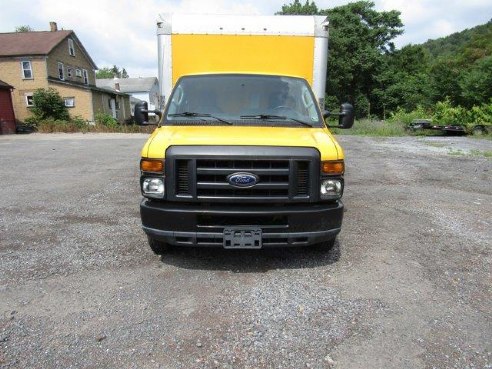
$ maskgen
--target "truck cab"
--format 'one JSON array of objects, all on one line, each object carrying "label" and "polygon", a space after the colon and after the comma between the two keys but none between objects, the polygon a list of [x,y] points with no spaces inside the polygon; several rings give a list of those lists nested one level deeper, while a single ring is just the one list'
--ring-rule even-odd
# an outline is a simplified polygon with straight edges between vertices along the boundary
[{"label": "truck cab", "polygon": [[[244,50],[244,43],[263,45],[265,35],[247,34],[248,39],[241,39],[241,35],[234,35],[239,45],[235,50],[221,50],[222,57],[230,59],[228,70],[215,70],[211,67],[203,69],[203,60],[208,54],[202,53],[199,65],[192,73],[181,74],[172,84],[160,122],[142,149],[140,166],[141,170],[140,186],[144,197],[140,206],[143,229],[149,238],[149,244],[156,253],[162,253],[168,245],[216,247],[235,249],[257,249],[279,246],[304,246],[322,243],[329,249],[341,229],[343,214],[342,196],[344,189],[344,155],[342,149],[328,129],[325,119],[329,114],[320,107],[321,100],[313,91],[312,82],[292,67],[289,74],[284,66],[275,67],[267,58],[250,63],[251,68],[233,68],[235,60],[249,50]],[[339,128],[349,128],[353,123],[353,108],[348,104],[343,104],[339,116]],[[218,46],[225,35],[219,34],[202,38],[202,48],[206,42]],[[144,125],[148,112],[142,104],[136,107],[136,119]],[[300,17],[306,25],[306,18],[314,25],[322,23],[321,17]],[[298,42],[290,32],[282,42]],[[314,49],[310,49],[311,69],[315,68]],[[179,58],[179,49],[172,48],[173,58]],[[314,31],[312,37],[302,36],[314,46]],[[163,60],[159,65],[174,65],[172,61]],[[218,49],[214,48],[212,59],[217,57]],[[310,78],[321,73],[311,70]],[[213,22],[201,28],[211,29]],[[243,23],[259,21],[251,18]],[[278,49],[285,50],[285,44]]]}]

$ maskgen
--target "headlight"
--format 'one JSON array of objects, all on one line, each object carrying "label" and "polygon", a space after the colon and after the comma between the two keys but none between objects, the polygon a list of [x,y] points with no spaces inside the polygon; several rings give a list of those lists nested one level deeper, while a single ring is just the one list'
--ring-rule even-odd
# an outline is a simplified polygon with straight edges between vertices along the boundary
[{"label": "headlight", "polygon": [[343,190],[343,184],[342,180],[338,179],[326,179],[321,181],[320,193],[321,199],[338,199],[342,196]]},{"label": "headlight", "polygon": [[142,192],[144,196],[154,198],[163,198],[165,194],[165,189],[164,180],[161,178],[145,178],[142,182]]}]

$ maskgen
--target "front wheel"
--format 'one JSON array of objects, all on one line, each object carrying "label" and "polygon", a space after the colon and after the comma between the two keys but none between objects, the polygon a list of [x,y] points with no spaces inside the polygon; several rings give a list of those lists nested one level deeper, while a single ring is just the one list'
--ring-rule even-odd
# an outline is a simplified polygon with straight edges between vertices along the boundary
[{"label": "front wheel", "polygon": [[169,249],[169,245],[166,243],[155,239],[149,236],[147,236],[149,245],[153,252],[158,255],[162,255],[163,253]]}]

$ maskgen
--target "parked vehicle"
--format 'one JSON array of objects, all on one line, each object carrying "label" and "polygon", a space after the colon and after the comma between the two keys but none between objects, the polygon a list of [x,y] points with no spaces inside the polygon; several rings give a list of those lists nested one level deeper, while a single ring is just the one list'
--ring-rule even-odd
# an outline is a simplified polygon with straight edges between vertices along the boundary
[{"label": "parked vehicle", "polygon": [[[157,253],[163,252],[167,245],[221,247],[229,249],[259,249],[264,247],[309,245],[322,243],[327,249],[333,245],[342,225],[345,164],[343,150],[328,129],[325,119],[336,114],[339,128],[350,128],[354,121],[353,107],[349,103],[342,104],[339,113],[334,114],[324,110],[324,101],[328,45],[328,21],[322,16],[163,16],[158,22],[157,28],[159,51],[159,80],[166,105],[159,124],[141,151],[141,188],[144,198],[140,205],[142,223],[152,249]],[[143,102],[136,106],[136,121],[145,125],[148,112]]]}]

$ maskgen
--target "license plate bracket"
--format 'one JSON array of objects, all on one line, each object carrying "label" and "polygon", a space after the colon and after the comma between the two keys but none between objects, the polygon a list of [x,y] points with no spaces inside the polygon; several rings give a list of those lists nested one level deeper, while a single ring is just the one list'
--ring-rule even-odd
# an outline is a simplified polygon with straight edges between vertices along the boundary
[{"label": "license plate bracket", "polygon": [[241,227],[235,227],[233,228],[225,228],[223,232],[223,247],[226,249],[262,249],[262,232],[261,228]]}]

